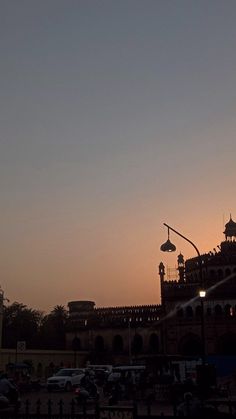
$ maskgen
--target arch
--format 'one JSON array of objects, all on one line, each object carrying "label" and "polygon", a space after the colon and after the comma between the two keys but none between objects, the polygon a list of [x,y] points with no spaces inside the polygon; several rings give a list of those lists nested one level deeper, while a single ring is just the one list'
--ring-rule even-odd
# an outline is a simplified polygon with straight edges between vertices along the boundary
[{"label": "arch", "polygon": [[193,310],[191,306],[187,306],[186,309],[186,317],[193,317]]},{"label": "arch", "polygon": [[143,348],[143,339],[141,335],[137,334],[136,333],[132,341],[132,352],[135,354],[141,353],[141,352]]},{"label": "arch", "polygon": [[149,348],[151,353],[158,353],[159,351],[159,337],[156,333],[152,333],[150,336],[149,341]]},{"label": "arch", "polygon": [[216,275],[216,274],[215,270],[211,269],[210,272],[210,277],[211,279],[215,279]]},{"label": "arch", "polygon": [[217,304],[214,309],[215,313],[215,315],[220,316],[218,315],[222,315],[222,307],[218,304]]},{"label": "arch", "polygon": [[201,315],[202,309],[200,305],[198,305],[195,310],[195,313],[197,317],[200,317]]},{"label": "arch", "polygon": [[227,268],[225,271],[225,276],[229,276],[231,273],[231,269]]},{"label": "arch", "polygon": [[230,304],[226,304],[224,308],[224,312],[226,316],[230,316],[231,314],[231,305]]},{"label": "arch", "polygon": [[184,314],[183,309],[184,308],[181,308],[177,309],[177,317],[181,317],[182,318]]},{"label": "arch", "polygon": [[194,355],[200,355],[202,352],[202,344],[201,340],[198,335],[191,333],[189,333],[182,338],[179,343],[179,353],[182,355]]},{"label": "arch", "polygon": [[104,352],[104,340],[102,336],[98,335],[99,336],[96,336],[94,345],[95,349],[95,351],[99,352],[101,352],[99,353]]},{"label": "arch", "polygon": [[224,334],[218,339],[217,344],[217,354],[222,355],[236,355],[236,334],[231,332],[229,332]]},{"label": "arch", "polygon": [[211,307],[207,307],[206,314],[207,312],[207,316],[211,316],[212,312]]},{"label": "arch", "polygon": [[119,353],[123,352],[124,345],[122,336],[120,335],[115,335],[113,339],[113,343],[112,344],[113,350],[115,353]]},{"label": "arch", "polygon": [[223,270],[222,269],[218,269],[217,273],[218,277],[218,279],[223,279]]},{"label": "arch", "polygon": [[76,335],[72,341],[72,350],[77,351],[81,350],[81,342],[80,337],[79,339]]}]

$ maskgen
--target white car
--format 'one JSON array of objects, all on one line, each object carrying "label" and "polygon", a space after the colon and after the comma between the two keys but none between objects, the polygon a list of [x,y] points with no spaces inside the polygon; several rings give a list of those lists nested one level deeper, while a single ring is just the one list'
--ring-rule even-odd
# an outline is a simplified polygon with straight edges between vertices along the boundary
[{"label": "white car", "polygon": [[56,390],[60,390],[71,391],[73,387],[80,385],[80,382],[85,373],[85,369],[81,368],[64,368],[62,369],[61,369],[55,374],[47,379],[47,390],[49,391]]}]

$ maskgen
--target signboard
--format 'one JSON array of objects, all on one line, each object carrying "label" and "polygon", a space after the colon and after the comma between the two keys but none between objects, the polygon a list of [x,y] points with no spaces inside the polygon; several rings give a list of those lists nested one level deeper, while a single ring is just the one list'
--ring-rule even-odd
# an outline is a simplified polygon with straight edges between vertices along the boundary
[{"label": "signboard", "polygon": [[101,419],[133,419],[134,415],[134,409],[133,407],[125,406],[104,406],[99,408],[99,415]]}]

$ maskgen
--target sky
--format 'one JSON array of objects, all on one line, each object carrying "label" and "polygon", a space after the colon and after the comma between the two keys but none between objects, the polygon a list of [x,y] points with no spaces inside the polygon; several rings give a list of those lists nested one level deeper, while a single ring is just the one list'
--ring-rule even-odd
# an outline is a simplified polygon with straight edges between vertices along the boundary
[{"label": "sky", "polygon": [[195,256],[195,251],[187,242],[172,233],[171,239],[177,246],[177,254],[166,254],[160,252],[160,246],[167,238],[164,221],[191,239],[202,253],[211,250],[224,239],[224,225],[231,215],[236,220],[235,167],[236,97],[236,2],[232,0],[39,0],[0,0],[0,194],[0,284],[7,298],[47,312],[58,304],[67,306],[68,301],[93,300],[98,307],[153,304],[160,303],[158,267],[161,260],[169,270],[176,266],[177,255],[181,251],[186,258]]}]

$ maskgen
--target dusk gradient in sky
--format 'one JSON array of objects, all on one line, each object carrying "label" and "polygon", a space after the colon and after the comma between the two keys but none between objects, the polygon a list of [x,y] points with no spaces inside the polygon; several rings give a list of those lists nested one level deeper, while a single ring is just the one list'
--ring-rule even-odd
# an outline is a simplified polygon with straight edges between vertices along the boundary
[{"label": "dusk gradient in sky", "polygon": [[158,250],[167,237],[163,222],[168,223],[195,242],[201,252],[210,251],[223,240],[224,225],[231,215],[236,221],[236,138],[236,4],[235,0],[82,0],[0,0],[0,51],[1,55],[0,100],[0,178],[1,206],[0,283],[10,302],[18,301],[38,309],[48,311],[58,304],[67,305],[68,300],[95,300],[97,307],[160,303],[158,267],[161,260],[167,267],[174,267],[180,250],[186,257],[195,256],[194,249],[177,236],[170,235],[179,252],[166,255]]}]

